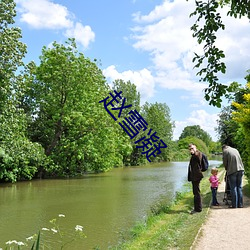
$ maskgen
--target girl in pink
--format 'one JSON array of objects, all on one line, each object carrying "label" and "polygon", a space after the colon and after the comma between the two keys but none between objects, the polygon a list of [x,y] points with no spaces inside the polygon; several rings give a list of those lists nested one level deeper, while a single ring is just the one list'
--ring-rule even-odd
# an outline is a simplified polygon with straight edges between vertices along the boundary
[{"label": "girl in pink", "polygon": [[215,206],[219,206],[219,204],[217,200],[217,193],[218,185],[220,184],[219,180],[217,176],[218,172],[218,169],[216,168],[212,168],[211,171],[211,175],[209,179],[210,183],[211,183],[212,199],[212,205]]}]

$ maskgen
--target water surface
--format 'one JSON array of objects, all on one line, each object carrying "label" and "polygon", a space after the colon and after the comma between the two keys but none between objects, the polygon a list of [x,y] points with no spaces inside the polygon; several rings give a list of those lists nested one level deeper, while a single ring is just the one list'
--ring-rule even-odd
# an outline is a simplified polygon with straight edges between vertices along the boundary
[{"label": "water surface", "polygon": [[[180,191],[184,183],[186,183],[188,162],[170,162],[168,163],[154,164],[150,166],[118,168],[106,173],[91,175],[87,175],[82,178],[78,179],[35,180],[13,184],[1,184],[0,189],[0,247],[4,248],[6,241],[10,240],[25,241],[25,238],[37,233],[42,227],[51,228],[50,220],[56,217],[63,231],[70,235],[74,233],[74,227],[82,224],[84,232],[88,237],[79,243],[74,242],[64,249],[92,249],[97,246],[105,250],[109,246],[117,244],[122,232],[127,230],[133,226],[137,221],[142,221],[149,211],[151,206],[166,196],[170,202],[173,198],[176,191]],[[52,235],[52,232],[43,232],[48,234],[52,241],[57,241],[57,235]],[[210,161],[210,165],[221,163],[218,161]],[[65,218],[57,216],[60,214],[65,215]]]}]

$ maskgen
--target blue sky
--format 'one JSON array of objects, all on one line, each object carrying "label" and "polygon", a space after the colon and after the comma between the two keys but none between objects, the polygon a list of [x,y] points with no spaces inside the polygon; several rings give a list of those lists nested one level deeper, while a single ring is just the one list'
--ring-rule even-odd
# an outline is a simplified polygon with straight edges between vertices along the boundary
[{"label": "blue sky", "polygon": [[[54,41],[63,42],[69,37],[75,37],[78,44],[78,49],[92,60],[96,59],[100,62],[99,66],[110,83],[117,78],[134,83],[141,94],[141,105],[146,101],[150,103],[160,102],[165,103],[169,106],[172,120],[175,122],[174,139],[178,138],[184,127],[194,125],[199,125],[211,135],[213,139],[217,140],[214,129],[217,125],[218,114],[220,109],[208,105],[204,98],[203,90],[207,85],[199,82],[192,64],[193,52],[203,51],[192,36],[190,28],[195,19],[189,19],[189,15],[194,9],[194,1],[178,0],[93,0],[89,1],[77,0],[16,0],[17,10],[16,25],[22,29],[23,41],[28,47],[28,53],[25,59],[26,63],[32,60],[38,63],[43,45],[48,46]],[[219,79],[226,84],[236,81],[245,84],[246,71],[250,68],[250,24],[248,18],[236,19],[226,16],[227,9],[222,9],[221,13],[226,26],[226,30],[218,34],[218,46],[224,50],[226,55],[227,73]]]}]

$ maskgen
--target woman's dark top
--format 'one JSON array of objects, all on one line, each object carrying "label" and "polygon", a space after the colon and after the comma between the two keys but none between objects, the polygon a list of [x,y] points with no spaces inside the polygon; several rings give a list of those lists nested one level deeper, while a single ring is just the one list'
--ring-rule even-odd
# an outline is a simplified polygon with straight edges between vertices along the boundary
[{"label": "woman's dark top", "polygon": [[202,154],[201,152],[197,150],[198,151],[194,152],[196,153],[191,155],[190,161],[188,169],[188,181],[200,181],[203,177],[203,175],[201,169],[201,164]]}]

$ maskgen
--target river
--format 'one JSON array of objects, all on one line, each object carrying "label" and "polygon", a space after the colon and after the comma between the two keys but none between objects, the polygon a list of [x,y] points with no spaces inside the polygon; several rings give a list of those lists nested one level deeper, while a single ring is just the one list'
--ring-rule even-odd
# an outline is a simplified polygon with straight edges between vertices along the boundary
[{"label": "river", "polygon": [[[146,216],[149,211],[151,206],[162,199],[167,198],[170,203],[176,192],[181,190],[183,186],[187,181],[187,166],[188,162],[169,162],[137,167],[116,168],[106,173],[87,175],[78,179],[67,179],[37,180],[21,182],[14,184],[1,184],[0,189],[0,248],[6,249],[5,241],[14,240],[25,242],[26,238],[36,233],[43,228],[52,228],[53,226],[49,221],[55,217],[60,226],[61,232],[66,234],[63,238],[67,241],[74,234],[76,225],[83,225],[83,231],[87,237],[82,240],[76,240],[63,249],[83,250],[93,249],[98,246],[101,249],[108,249],[109,246],[118,244],[121,234],[130,228],[138,221],[142,221]],[[50,241],[56,242],[60,238],[58,233],[49,232],[43,230],[42,240],[46,240],[47,245],[53,244]],[[217,166],[222,162],[214,160],[209,164]],[[20,249],[30,249],[24,247]],[[59,249],[54,247],[50,249]]]}]

